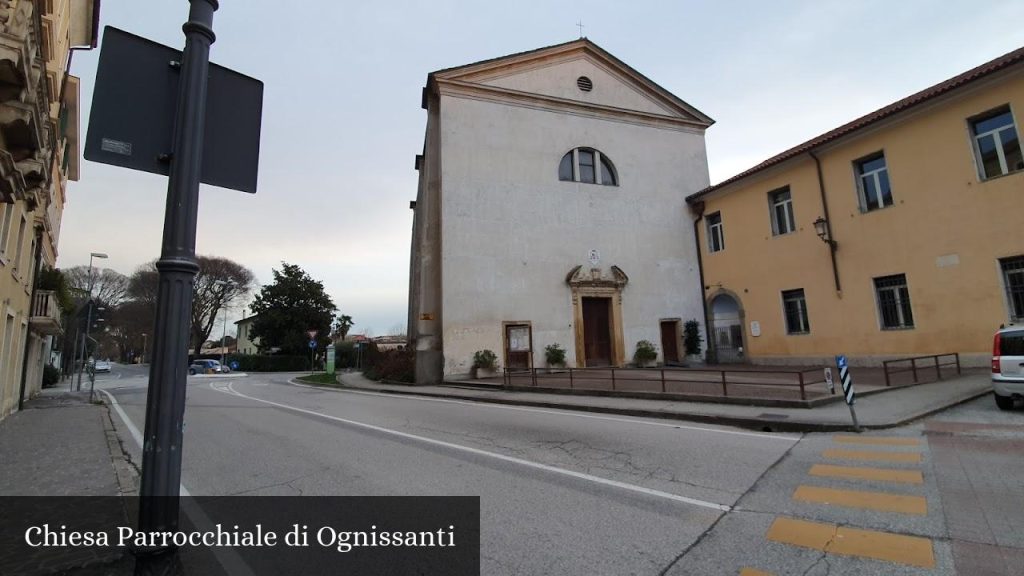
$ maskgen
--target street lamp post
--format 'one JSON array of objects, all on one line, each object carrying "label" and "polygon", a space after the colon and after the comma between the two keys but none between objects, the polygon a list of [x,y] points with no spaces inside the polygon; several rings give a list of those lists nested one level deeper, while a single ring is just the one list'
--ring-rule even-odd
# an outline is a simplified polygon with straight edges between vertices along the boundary
[{"label": "street lamp post", "polygon": [[147,338],[147,334],[142,332],[142,336],[144,341],[143,345],[142,362],[140,363],[145,364],[146,362],[146,358]]},{"label": "street lamp post", "polygon": [[[224,306],[225,310],[222,332],[221,349],[221,358],[220,362],[223,367],[225,365],[226,347],[225,342],[226,336],[227,308],[226,301]],[[236,282],[220,280],[215,280],[213,284],[224,287],[223,291],[227,290],[228,287],[233,287],[237,286]],[[223,299],[223,292],[222,293],[222,301]]]},{"label": "street lamp post", "polygon": [[93,282],[92,271],[94,258],[107,259],[108,255],[104,253],[92,252],[90,256],[88,272],[88,288],[87,319],[85,332],[82,340],[81,363],[78,376],[76,389],[81,390],[82,373],[84,370],[85,360],[87,352],[87,345],[92,319],[92,310],[93,306],[92,295]]}]

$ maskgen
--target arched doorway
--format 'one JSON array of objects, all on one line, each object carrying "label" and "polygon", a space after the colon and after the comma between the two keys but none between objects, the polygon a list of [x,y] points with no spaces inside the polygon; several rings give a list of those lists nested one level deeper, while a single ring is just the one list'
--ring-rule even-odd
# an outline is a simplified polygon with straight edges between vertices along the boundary
[{"label": "arched doorway", "polygon": [[739,301],[733,294],[722,291],[711,298],[712,333],[713,343],[716,354],[716,360],[721,363],[745,362],[743,330],[743,311]]}]

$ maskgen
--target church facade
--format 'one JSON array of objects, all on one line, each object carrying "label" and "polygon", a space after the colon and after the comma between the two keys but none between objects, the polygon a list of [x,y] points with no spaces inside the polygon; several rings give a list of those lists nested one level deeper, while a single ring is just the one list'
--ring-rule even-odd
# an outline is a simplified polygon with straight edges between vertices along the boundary
[{"label": "church facade", "polygon": [[415,159],[420,184],[415,203],[410,268],[409,339],[416,352],[417,383],[433,383],[470,374],[475,351],[493,350],[501,368],[545,367],[545,347],[556,343],[564,349],[569,367],[622,366],[631,362],[637,341],[648,340],[657,346],[661,363],[682,360],[681,324],[695,318],[704,327],[704,313],[694,220],[685,198],[709,186],[704,132],[714,121],[588,40],[581,40],[431,73],[422,94],[427,122],[423,154]]}]

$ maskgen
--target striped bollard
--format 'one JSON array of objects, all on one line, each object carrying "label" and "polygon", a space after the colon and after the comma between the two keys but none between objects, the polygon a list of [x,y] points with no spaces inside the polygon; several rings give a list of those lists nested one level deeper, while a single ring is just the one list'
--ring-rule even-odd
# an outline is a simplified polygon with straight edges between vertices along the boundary
[{"label": "striped bollard", "polygon": [[854,407],[855,399],[855,394],[847,360],[844,355],[837,355],[836,359],[845,400],[849,408],[853,422],[855,431],[860,432],[861,430],[859,425]]}]

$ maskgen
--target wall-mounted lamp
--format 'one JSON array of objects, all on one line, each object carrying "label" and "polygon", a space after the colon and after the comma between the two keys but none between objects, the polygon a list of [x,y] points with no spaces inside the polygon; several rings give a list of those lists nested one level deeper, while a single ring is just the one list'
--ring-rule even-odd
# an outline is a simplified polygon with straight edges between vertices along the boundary
[{"label": "wall-mounted lamp", "polygon": [[834,248],[836,246],[836,242],[831,239],[829,224],[827,220],[822,217],[818,217],[813,223],[817,236],[824,242]]}]

